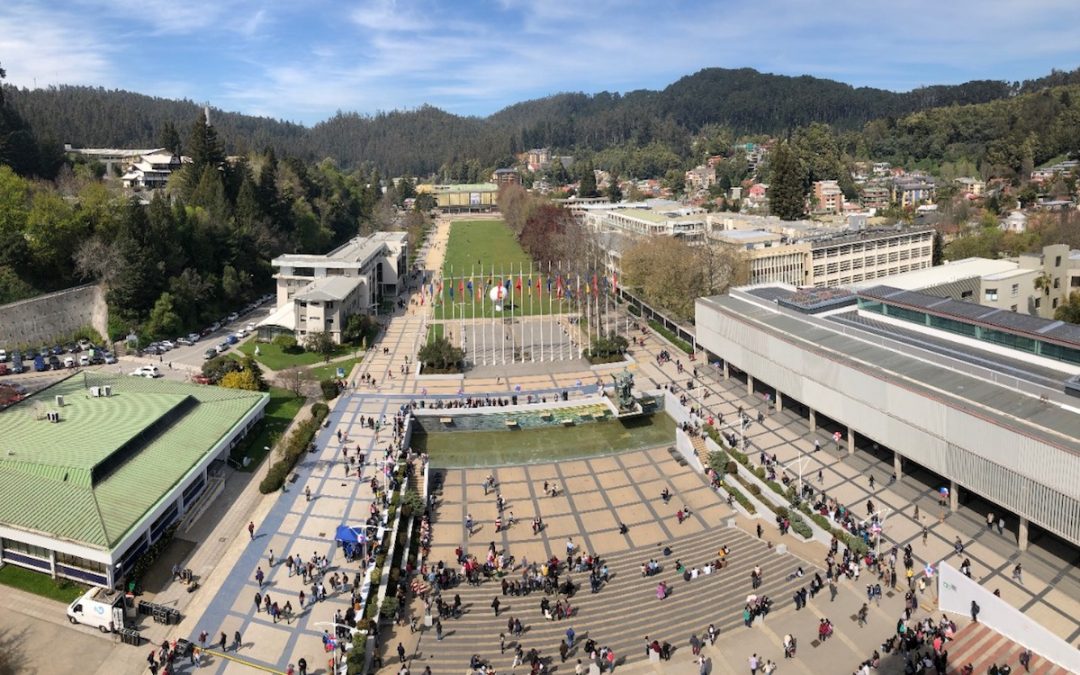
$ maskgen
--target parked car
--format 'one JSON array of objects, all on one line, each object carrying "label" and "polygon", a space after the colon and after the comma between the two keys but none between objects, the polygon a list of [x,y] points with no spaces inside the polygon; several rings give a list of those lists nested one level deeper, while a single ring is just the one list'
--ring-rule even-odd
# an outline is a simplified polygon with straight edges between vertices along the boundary
[{"label": "parked car", "polygon": [[160,372],[156,366],[152,365],[144,365],[136,369],[129,374],[133,376],[153,378],[160,376]]},{"label": "parked car", "polygon": [[169,351],[175,348],[176,344],[171,341],[167,340],[163,340],[159,342],[159,346],[165,351]]},{"label": "parked car", "polygon": [[192,341],[185,337],[180,337],[175,340],[175,344],[179,346],[189,346],[194,345]]},{"label": "parked car", "polygon": [[117,363],[117,359],[116,359],[115,355],[110,352],[102,352],[101,356],[105,364],[113,364]]},{"label": "parked car", "polygon": [[87,339],[84,338],[79,340],[77,344],[81,350],[85,350],[93,348],[95,346]]},{"label": "parked car", "polygon": [[7,361],[8,357],[6,350],[2,349],[0,349],[0,363],[3,363]]},{"label": "parked car", "polygon": [[34,372],[42,372],[47,371],[49,366],[46,361],[44,356],[39,354],[35,356],[33,364],[34,364]]},{"label": "parked car", "polygon": [[50,354],[54,356],[58,356],[64,354],[65,352],[64,348],[60,345],[56,345],[50,349]]},{"label": "parked car", "polygon": [[8,375],[9,370],[9,365],[5,362],[0,362],[0,376]]},{"label": "parked car", "polygon": [[236,344],[240,338],[235,334],[229,334],[225,339],[226,343],[230,345]]},{"label": "parked car", "polygon": [[230,313],[227,317],[227,322],[232,322],[238,320],[239,316],[237,313],[233,312],[234,313]]},{"label": "parked car", "polygon": [[11,372],[15,374],[20,374],[26,371],[23,362],[23,357],[21,351],[14,351],[11,356],[11,364],[12,362]]},{"label": "parked car", "polygon": [[217,356],[219,352],[217,348],[211,347],[204,352],[204,358],[207,360],[211,359]]},{"label": "parked car", "polygon": [[216,347],[217,354],[222,354],[229,350],[230,346],[231,346],[229,342],[223,342]]},{"label": "parked car", "polygon": [[187,334],[187,339],[193,344],[199,341],[201,337],[199,333],[194,332]]},{"label": "parked car", "polygon": [[79,356],[78,361],[79,366],[87,366],[91,364],[92,359],[90,353],[84,353]]},{"label": "parked car", "polygon": [[[47,359],[50,369],[54,370],[58,370],[62,367],[61,362],[58,356],[52,355]],[[66,359],[63,365],[67,367]]]},{"label": "parked car", "polygon": [[256,326],[253,322],[249,322],[245,327],[245,330],[249,333],[255,332],[256,330]]}]

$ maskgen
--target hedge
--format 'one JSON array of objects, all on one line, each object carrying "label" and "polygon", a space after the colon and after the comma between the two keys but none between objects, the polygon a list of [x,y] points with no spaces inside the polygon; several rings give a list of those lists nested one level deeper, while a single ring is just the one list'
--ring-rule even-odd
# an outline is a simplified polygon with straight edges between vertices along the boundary
[{"label": "hedge", "polygon": [[659,334],[669,341],[675,346],[688,354],[693,354],[693,349],[691,345],[682,339],[655,320],[649,320],[648,325]]},{"label": "hedge", "polygon": [[752,502],[736,488],[726,482],[722,482],[721,485],[731,496],[751,514],[756,514],[756,508]]},{"label": "hedge", "polygon": [[629,313],[636,317],[641,317],[641,311],[639,307],[635,305],[631,304],[627,307]]},{"label": "hedge", "polygon": [[330,410],[324,404],[322,407],[312,406],[312,417],[298,423],[281,448],[281,457],[271,465],[266,475],[259,484],[259,489],[262,494],[268,494],[282,488],[289,475],[299,460],[307,451],[318,429]]}]

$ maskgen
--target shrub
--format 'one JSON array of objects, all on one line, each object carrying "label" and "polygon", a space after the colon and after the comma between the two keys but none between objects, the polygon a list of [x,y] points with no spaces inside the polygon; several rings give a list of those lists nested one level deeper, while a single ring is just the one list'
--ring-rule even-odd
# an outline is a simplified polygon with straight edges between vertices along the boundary
[{"label": "shrub", "polygon": [[337,381],[333,379],[325,379],[320,381],[320,386],[324,399],[330,400],[336,397],[339,392],[339,387]]},{"label": "shrub", "polygon": [[416,514],[421,514],[424,510],[425,506],[423,498],[419,495],[417,491],[413,489],[408,489],[405,494],[401,503],[403,516],[406,517]]},{"label": "shrub", "polygon": [[778,507],[774,509],[777,515],[782,518],[788,518],[793,516],[791,515],[786,507]]},{"label": "shrub", "polygon": [[431,337],[419,351],[417,357],[423,365],[423,369],[430,373],[455,373],[460,372],[465,358],[464,350],[453,346],[447,338],[443,336]]},{"label": "shrub", "polygon": [[790,519],[791,529],[797,534],[808,540],[813,537],[813,531],[798,513],[791,512],[789,517]]},{"label": "shrub", "polygon": [[756,508],[740,490],[727,483],[722,483],[721,486],[741,505],[750,513],[752,514],[756,513]]},{"label": "shrub", "polygon": [[751,483],[747,487],[751,494],[756,497],[760,497],[761,493],[759,486],[756,484]]},{"label": "shrub", "polygon": [[371,592],[378,588],[381,581],[382,571],[381,567],[377,566],[372,570],[371,574],[370,581]]},{"label": "shrub", "polygon": [[398,599],[394,596],[387,596],[384,600],[380,609],[380,613],[383,618],[392,619],[396,614],[398,607]]},{"label": "shrub", "polygon": [[679,337],[655,320],[649,320],[648,325],[655,331],[676,347],[688,354],[693,354],[693,349],[691,345]]},{"label": "shrub", "polygon": [[294,336],[283,334],[273,338],[271,343],[279,348],[286,353],[298,353],[302,350]]},{"label": "shrub", "polygon": [[294,429],[281,448],[281,457],[268,470],[267,474],[260,483],[259,489],[262,494],[268,494],[281,488],[284,484],[293,468],[309,447],[321,422],[321,417],[313,417],[297,423]]},{"label": "shrub", "polygon": [[726,467],[728,474],[734,475],[738,473],[737,463],[733,460],[729,460]]},{"label": "shrub", "polygon": [[639,307],[635,305],[631,304],[627,308],[630,314],[636,317],[641,317],[641,311]]},{"label": "shrub", "polygon": [[311,406],[311,415],[320,422],[329,414],[329,408],[327,404],[321,402],[317,402]]}]

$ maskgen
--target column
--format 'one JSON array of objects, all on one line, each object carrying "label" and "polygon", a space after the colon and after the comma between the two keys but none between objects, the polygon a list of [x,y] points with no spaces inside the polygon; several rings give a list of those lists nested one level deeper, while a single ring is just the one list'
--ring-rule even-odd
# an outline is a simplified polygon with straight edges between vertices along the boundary
[{"label": "column", "polygon": [[747,373],[747,385],[746,392],[748,397],[752,397],[754,392],[754,380],[753,376],[752,376]]},{"label": "column", "polygon": [[1020,517],[1018,527],[1017,539],[1018,541],[1018,549],[1021,551],[1026,551],[1028,547],[1028,536],[1029,520],[1023,517]]},{"label": "column", "polygon": [[723,378],[726,382],[730,377],[729,366],[727,361],[725,360],[722,367],[723,374]]},{"label": "column", "polygon": [[902,459],[900,455],[894,451],[893,469],[895,478],[898,482],[902,477]]},{"label": "column", "polygon": [[812,408],[808,408],[809,412],[809,428],[811,433],[814,433],[816,430],[816,411]]},{"label": "column", "polygon": [[847,451],[849,455],[853,455],[855,451],[855,433],[852,427],[848,425],[847,430]]},{"label": "column", "polygon": [[56,553],[54,549],[50,549],[50,570],[52,578],[55,579],[57,578],[57,568]]},{"label": "column", "polygon": [[959,488],[955,481],[950,480],[949,487],[950,512],[955,512],[958,508],[958,492]]},{"label": "column", "polygon": [[783,394],[779,391],[775,391],[775,399],[774,406],[776,412],[781,412],[783,405]]}]

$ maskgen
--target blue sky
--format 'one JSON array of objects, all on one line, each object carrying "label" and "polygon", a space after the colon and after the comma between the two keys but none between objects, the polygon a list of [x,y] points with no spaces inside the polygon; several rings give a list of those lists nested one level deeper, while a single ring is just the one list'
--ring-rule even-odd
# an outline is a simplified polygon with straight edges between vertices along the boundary
[{"label": "blue sky", "polygon": [[85,84],[209,102],[216,107],[313,124],[341,110],[366,113],[431,104],[459,114],[487,115],[511,103],[562,91],[621,91],[660,87],[706,66],[747,67],[783,74],[808,74],[894,90],[977,79],[1023,79],[1080,66],[1080,0],[889,0],[765,0],[734,2],[727,0],[456,0],[3,0],[0,4],[0,62],[15,85]]}]

